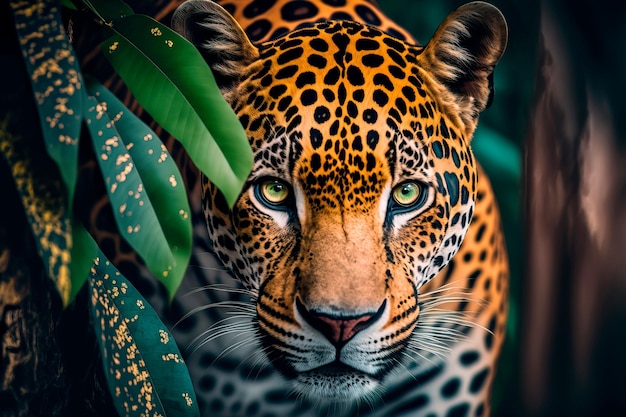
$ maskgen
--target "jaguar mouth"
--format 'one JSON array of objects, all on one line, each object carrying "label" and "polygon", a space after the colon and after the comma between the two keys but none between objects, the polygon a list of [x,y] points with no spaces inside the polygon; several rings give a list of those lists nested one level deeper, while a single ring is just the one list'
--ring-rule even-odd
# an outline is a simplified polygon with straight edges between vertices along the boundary
[{"label": "jaguar mouth", "polygon": [[322,398],[334,401],[346,401],[365,396],[377,388],[380,384],[380,380],[374,376],[361,371],[337,361],[299,374],[295,381],[295,388],[298,393],[315,398]]}]

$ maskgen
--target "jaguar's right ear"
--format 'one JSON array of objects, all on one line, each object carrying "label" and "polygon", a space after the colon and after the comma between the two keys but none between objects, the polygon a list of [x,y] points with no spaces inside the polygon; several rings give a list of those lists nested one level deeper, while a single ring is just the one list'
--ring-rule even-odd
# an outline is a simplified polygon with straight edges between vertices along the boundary
[{"label": "jaguar's right ear", "polygon": [[252,44],[244,31],[231,15],[219,5],[209,0],[188,0],[177,8],[172,19],[172,28],[192,43],[199,50],[211,69],[218,85],[223,92],[228,90],[236,83],[246,67],[259,57],[258,49]]}]

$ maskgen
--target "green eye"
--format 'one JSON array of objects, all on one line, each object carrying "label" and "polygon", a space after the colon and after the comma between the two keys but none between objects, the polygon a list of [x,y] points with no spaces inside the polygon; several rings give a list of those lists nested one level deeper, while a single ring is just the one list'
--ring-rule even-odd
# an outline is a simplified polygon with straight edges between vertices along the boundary
[{"label": "green eye", "polygon": [[422,190],[421,186],[415,182],[407,182],[397,186],[393,189],[392,194],[393,198],[398,205],[405,207],[411,206],[420,200]]},{"label": "green eye", "polygon": [[287,185],[281,181],[272,179],[273,180],[267,180],[260,184],[260,193],[262,197],[266,202],[270,204],[277,205],[282,203],[286,201],[289,195],[289,189]]}]

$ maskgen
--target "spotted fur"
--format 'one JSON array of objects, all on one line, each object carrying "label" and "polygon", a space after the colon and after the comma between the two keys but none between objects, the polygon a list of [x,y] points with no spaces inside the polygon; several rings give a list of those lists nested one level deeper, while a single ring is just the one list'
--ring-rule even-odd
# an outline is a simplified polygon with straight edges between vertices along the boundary
[{"label": "spotted fur", "polygon": [[332,409],[350,413],[365,402],[372,404],[371,414],[487,415],[489,411],[489,391],[503,337],[506,312],[507,262],[498,212],[488,180],[473,157],[470,144],[479,114],[491,103],[491,74],[506,45],[506,23],[498,10],[483,2],[470,3],[449,15],[425,47],[417,46],[407,33],[384,17],[372,4],[364,1],[223,1],[224,8],[205,0],[184,2],[173,17],[173,27],[195,44],[206,58],[223,93],[246,130],[255,156],[253,170],[235,206],[230,210],[219,192],[207,179],[203,179],[203,206],[214,251],[254,298],[255,307],[253,330],[272,364],[298,395],[319,402],[357,400]]}]

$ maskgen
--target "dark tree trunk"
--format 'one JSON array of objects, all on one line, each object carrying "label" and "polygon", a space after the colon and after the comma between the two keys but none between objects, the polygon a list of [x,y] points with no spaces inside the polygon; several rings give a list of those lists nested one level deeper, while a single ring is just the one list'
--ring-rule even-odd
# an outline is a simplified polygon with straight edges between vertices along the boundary
[{"label": "dark tree trunk", "polygon": [[623,101],[626,41],[623,25],[625,5],[604,1],[570,3],[545,0],[542,9],[542,44],[541,66],[537,84],[537,99],[529,131],[526,158],[527,267],[526,271],[520,368],[522,372],[521,391],[522,415],[562,416],[626,415],[626,381],[623,376],[626,366],[624,354],[626,305],[626,157],[622,132],[626,123]]}]

